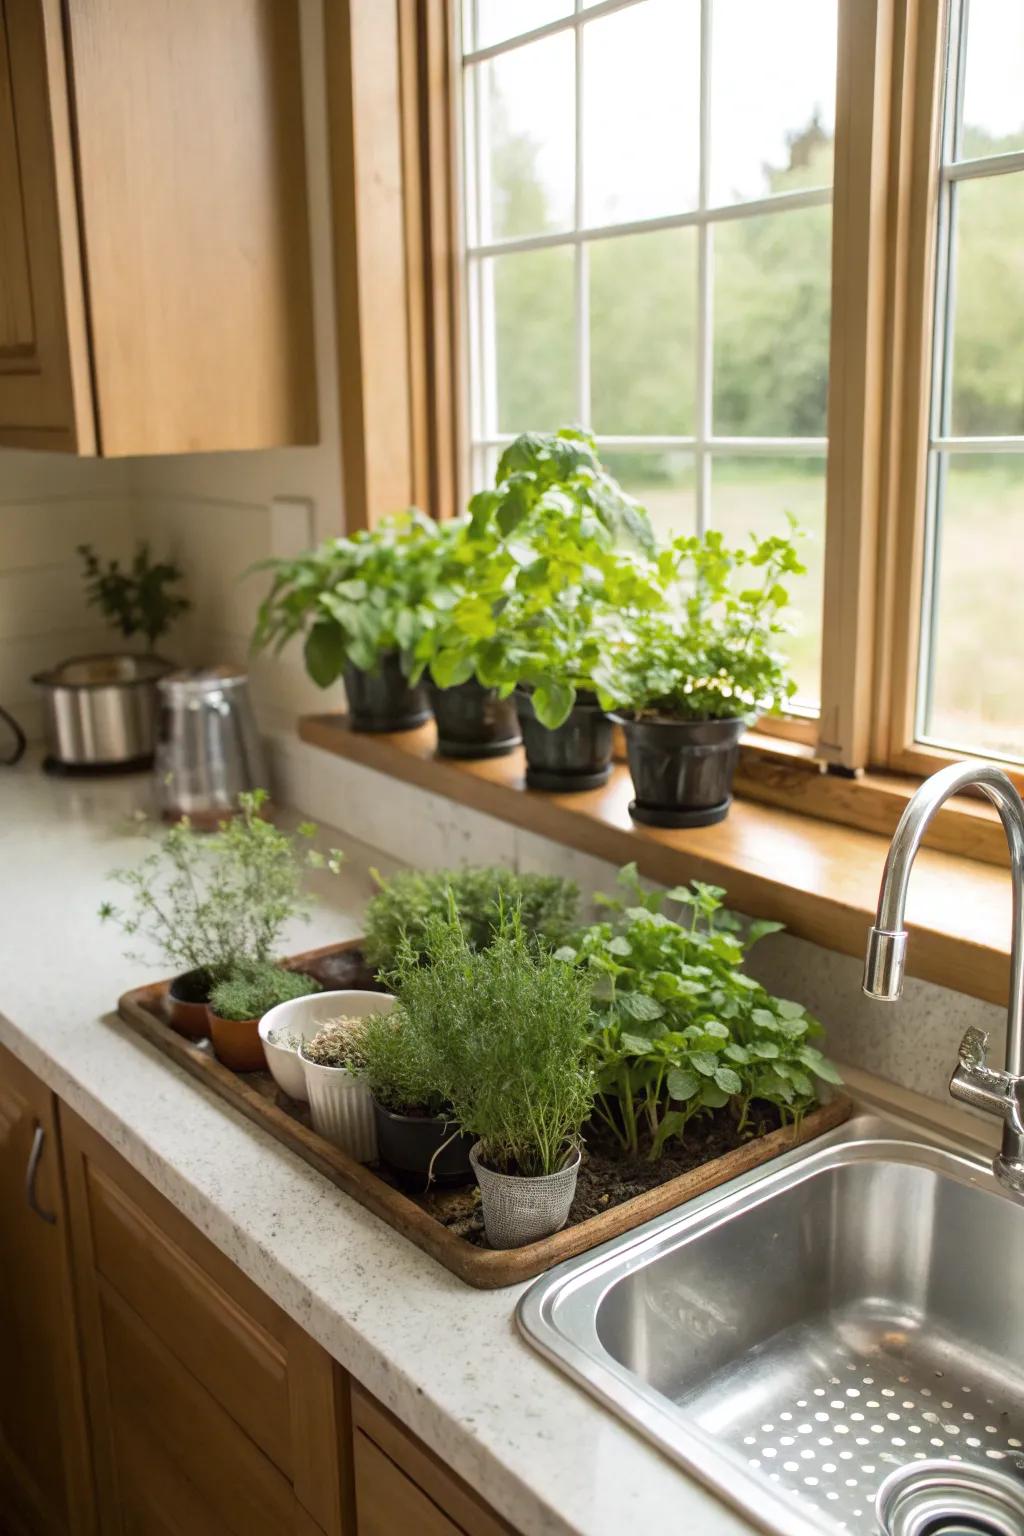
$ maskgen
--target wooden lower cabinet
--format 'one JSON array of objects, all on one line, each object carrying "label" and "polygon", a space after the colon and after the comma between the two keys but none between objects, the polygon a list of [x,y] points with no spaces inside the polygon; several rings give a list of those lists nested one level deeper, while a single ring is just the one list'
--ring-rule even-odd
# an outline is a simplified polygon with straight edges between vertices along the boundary
[{"label": "wooden lower cabinet", "polygon": [[94,1530],[88,1443],[77,1358],[68,1237],[56,1104],[52,1093],[8,1051],[0,1046],[0,1531],[5,1536],[86,1536]]},{"label": "wooden lower cabinet", "polygon": [[417,1536],[514,1536],[513,1529],[495,1515],[463,1481],[459,1479],[370,1396],[354,1386],[352,1396],[353,1449],[357,1527],[358,1536],[395,1536],[399,1533],[413,1533]]},{"label": "wooden lower cabinet", "polygon": [[[0,1050],[0,1536],[515,1536],[509,1527],[337,1365],[318,1345],[100,1137],[7,1052]],[[39,1149],[28,1199],[25,1179],[33,1146]]]}]

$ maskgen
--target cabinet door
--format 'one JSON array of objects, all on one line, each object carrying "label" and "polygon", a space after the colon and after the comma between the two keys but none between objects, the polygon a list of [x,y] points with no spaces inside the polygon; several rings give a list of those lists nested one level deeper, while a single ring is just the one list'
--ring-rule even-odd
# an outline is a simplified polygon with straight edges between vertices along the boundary
[{"label": "cabinet door", "polygon": [[417,1536],[516,1536],[513,1530],[374,1399],[356,1387],[352,1395],[355,1489],[358,1536],[392,1536],[398,1532],[415,1532]]},{"label": "cabinet door", "polygon": [[94,452],[95,444],[73,162],[66,87],[60,0],[0,0],[0,444]]},{"label": "cabinet door", "polygon": [[68,1246],[55,1102],[47,1088],[6,1050],[0,1047],[0,1404],[0,1529],[9,1514],[14,1529],[44,1536],[60,1532],[87,1533],[93,1530],[93,1502],[73,1318]]},{"label": "cabinet door", "polygon": [[317,1536],[351,1536],[347,1381],[339,1366],[79,1118],[62,1109],[62,1125],[87,1388],[103,1536]]}]

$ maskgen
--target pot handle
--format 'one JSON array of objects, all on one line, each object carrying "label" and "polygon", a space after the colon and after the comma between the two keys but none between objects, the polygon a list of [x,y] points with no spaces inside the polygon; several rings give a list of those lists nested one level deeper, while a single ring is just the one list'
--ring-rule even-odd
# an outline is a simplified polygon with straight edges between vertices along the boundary
[{"label": "pot handle", "polygon": [[8,711],[0,707],[0,719],[6,722],[14,736],[14,743],[12,755],[0,759],[0,765],[7,766],[13,766],[19,762],[25,753],[27,743],[25,734],[18,723]]}]

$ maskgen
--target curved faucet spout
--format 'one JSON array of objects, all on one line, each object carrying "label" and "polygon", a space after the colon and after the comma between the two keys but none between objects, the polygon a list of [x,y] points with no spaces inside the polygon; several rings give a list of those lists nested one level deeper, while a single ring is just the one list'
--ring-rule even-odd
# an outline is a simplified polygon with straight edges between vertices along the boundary
[{"label": "curved faucet spout", "polygon": [[996,1174],[1007,1187],[1024,1196],[1024,802],[1009,777],[994,765],[965,763],[951,765],[925,780],[908,803],[890,845],[882,877],[875,924],[869,931],[863,987],[868,997],[893,1002],[901,995],[906,955],[905,908],[912,866],[930,822],[947,799],[969,787],[979,787],[996,807],[1009,845],[1013,888],[1013,924],[1005,1072],[999,1074],[987,1067],[976,1030],[967,1032],[950,1084],[950,1094],[1003,1120],[1003,1147],[995,1163]]}]

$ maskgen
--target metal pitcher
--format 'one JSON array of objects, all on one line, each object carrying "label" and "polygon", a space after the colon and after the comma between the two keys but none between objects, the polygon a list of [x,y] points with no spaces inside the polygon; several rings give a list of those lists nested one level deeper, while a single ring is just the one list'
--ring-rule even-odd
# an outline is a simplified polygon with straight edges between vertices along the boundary
[{"label": "metal pitcher", "polygon": [[227,666],[173,672],[159,682],[159,720],[155,770],[158,801],[163,816],[172,821],[186,815],[198,826],[212,826],[236,809],[239,792],[267,786],[265,760],[249,694],[247,673]]}]

